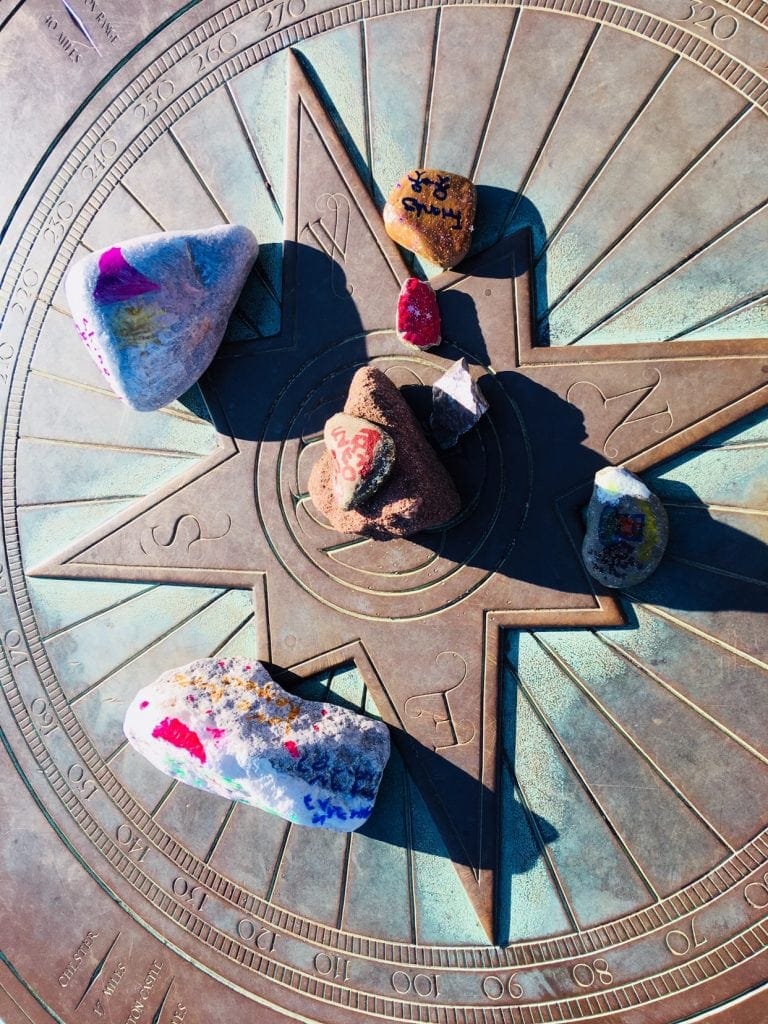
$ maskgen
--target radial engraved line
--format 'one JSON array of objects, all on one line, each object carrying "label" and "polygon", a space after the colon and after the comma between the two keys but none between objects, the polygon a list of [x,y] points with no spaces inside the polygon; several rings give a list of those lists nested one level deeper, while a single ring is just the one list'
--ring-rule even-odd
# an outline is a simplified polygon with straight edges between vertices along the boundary
[{"label": "radial engraved line", "polygon": [[52,501],[17,503],[16,508],[20,510],[37,509],[41,508],[54,509],[87,506],[95,504],[134,500],[145,497],[145,494],[124,494],[120,495],[109,495],[90,498],[66,499]]},{"label": "radial engraved line", "polygon": [[513,18],[504,52],[499,65],[499,69],[489,104],[478,144],[468,176],[471,180],[474,180],[486,143],[489,129],[497,104],[501,85],[509,63],[511,51],[516,35],[518,26],[522,13],[522,8],[513,10]]},{"label": "radial engraved line", "polygon": [[[717,233],[711,238],[670,268],[664,271],[649,283],[623,301],[611,311],[596,321],[579,335],[572,343],[582,340],[596,330],[611,322],[617,316],[646,296],[660,284],[664,283],[680,271],[699,258],[725,238],[768,208],[768,198]],[[686,328],[686,332],[691,329]]]},{"label": "radial engraved line", "polygon": [[275,862],[271,879],[266,893],[263,899],[267,902],[271,901],[279,876],[287,844],[292,828],[292,822],[287,822],[283,837],[281,843]]},{"label": "radial engraved line", "polygon": [[[507,658],[505,658],[506,665],[512,673],[520,689],[548,734],[552,739],[571,770],[606,824],[619,846],[650,895],[655,901],[661,898],[652,882],[615,826],[611,818],[562,741],[537,701],[523,682]],[[517,784],[521,787],[521,781],[517,778]]]},{"label": "radial engraved line", "polygon": [[681,331],[669,336],[665,340],[669,341],[681,339],[701,329],[713,326],[726,320],[732,316],[760,305],[768,298],[768,289],[754,296],[749,297],[728,308],[700,321],[692,327],[688,327]]},{"label": "radial engraved line", "polygon": [[410,788],[411,784],[404,762],[402,767],[403,801],[406,838],[406,865],[409,915],[411,931],[411,940],[416,946],[419,942],[419,929],[416,890],[416,870],[414,844],[413,805]]},{"label": "radial engraved line", "polygon": [[210,846],[203,859],[203,863],[208,864],[215,852],[224,834],[226,828],[237,806],[237,801],[232,801],[229,806],[215,835]]},{"label": "radial engraved line", "polygon": [[128,739],[123,739],[111,753],[104,758],[104,764],[109,765],[128,745]]},{"label": "radial engraved line", "polygon": [[522,201],[525,191],[538,166],[544,151],[554,132],[567,103],[584,69],[601,29],[601,23],[597,23],[586,45],[568,85],[565,89],[528,169],[517,191],[517,196],[510,211],[506,216],[497,236],[499,240],[503,238],[509,225],[513,220],[519,206]]},{"label": "radial engraved line", "polygon": [[101,608],[97,611],[82,617],[70,623],[66,626],[53,631],[41,637],[42,641],[46,643],[77,628],[84,623],[92,621],[98,618],[102,615],[112,611],[117,608],[128,604],[142,597],[151,591],[158,589],[159,584],[151,584],[139,591],[131,594]]},{"label": "radial engraved line", "polygon": [[548,312],[552,312],[578,287],[594,273],[609,257],[650,215],[698,166],[704,160],[714,151],[753,109],[752,105],[747,105],[719,132],[710,141],[689,163],[614,240],[557,298],[550,306]]},{"label": "radial engraved line", "polygon": [[168,128],[168,135],[171,139],[196,180],[206,195],[213,204],[225,224],[231,224],[228,216],[214,193],[203,177],[199,170],[172,128]]},{"label": "radial engraved line", "polygon": [[[63,308],[54,302],[50,300],[47,304],[47,306],[68,319],[73,320],[72,313],[68,310]],[[40,301],[39,299],[35,301]]]},{"label": "radial engraved line", "polygon": [[420,153],[419,166],[424,167],[428,147],[433,95],[436,72],[436,62],[440,33],[442,14],[442,8],[438,7],[436,11],[431,58],[431,65],[430,76],[425,106],[424,125]]},{"label": "radial engraved line", "polygon": [[[566,916],[570,922],[574,931],[581,932],[582,928],[578,921],[550,852],[542,836],[522,783],[516,776],[508,755],[505,750],[503,754],[503,761],[507,770],[514,791],[518,793],[521,805],[532,837],[550,877]],[[539,717],[535,706],[533,711]]]},{"label": "radial engraved line", "polygon": [[622,595],[631,602],[653,614],[670,622],[679,628],[726,650],[768,672],[768,664],[728,643],[721,638],[712,635],[688,622],[653,604],[636,601],[630,594],[622,591]]},{"label": "radial engraved line", "polygon": [[366,152],[365,153],[366,166],[368,171],[368,191],[372,197],[375,193],[375,185],[373,176],[372,157],[371,120],[370,116],[371,106],[367,20],[363,19],[360,23],[360,42],[363,112],[364,135]]},{"label": "radial engraved line", "polygon": [[44,437],[33,435],[20,435],[20,440],[38,443],[69,447],[81,448],[125,454],[125,453],[146,456],[169,457],[175,457],[199,460],[201,456],[199,452],[170,449],[157,449],[126,445],[126,446],[101,442],[72,440],[60,438]]},{"label": "radial engraved line", "polygon": [[613,652],[659,685],[702,718],[740,746],[746,751],[764,764],[768,765],[768,758],[692,700],[630,653],[620,647],[608,637],[599,632],[593,634]]},{"label": "radial engraved line", "polygon": [[669,555],[670,559],[680,564],[717,575],[737,580],[746,583],[759,586],[764,588],[768,587],[766,580],[748,576],[744,574],[703,563],[677,555]]},{"label": "radial engraved line", "polygon": [[645,112],[682,59],[679,55],[676,55],[660,76],[598,165],[595,171],[553,230],[549,232],[544,246],[534,260],[534,266],[537,266],[555,240],[579,208],[638,123]]},{"label": "radial engraved line", "polygon": [[216,657],[223,648],[241,632],[245,629],[250,622],[254,619],[254,613],[251,612],[229,633],[225,637],[210,653],[207,657],[212,658]]},{"label": "radial engraved line", "polygon": [[93,683],[69,700],[70,707],[75,704],[129,665],[136,661],[147,652],[161,643],[206,610],[214,603],[226,595],[230,591],[224,591],[215,595],[194,611],[186,616],[172,628],[155,638],[142,648],[138,650],[123,662],[118,665],[107,674]]},{"label": "radial engraved line", "polygon": [[174,779],[158,800],[155,805],[149,813],[150,817],[154,819],[155,815],[160,811],[174,791],[178,784],[178,780]]},{"label": "radial engraved line", "polygon": [[624,728],[575,673],[539,636],[533,636],[537,643],[553,661],[579,689],[598,711],[631,746],[649,766],[652,770],[675,794],[679,799],[729,852],[734,853],[734,848],[716,828],[654,760],[651,756]]},{"label": "radial engraved line", "polygon": [[273,206],[281,222],[284,218],[280,204],[271,181],[268,176],[262,160],[258,152],[255,141],[248,127],[237,99],[228,81],[224,81],[224,88],[225,93],[231,105],[237,121],[247,144],[252,158],[263,181]]},{"label": "radial engraved line", "polygon": [[165,227],[160,221],[146,206],[125,183],[124,179],[119,179],[117,183],[143,212],[157,227],[159,231],[166,231]]},{"label": "radial engraved line", "polygon": [[[200,173],[198,169],[183,145],[171,128],[168,128],[168,134],[180,153],[203,190],[213,204],[226,225],[230,225],[231,221],[213,192]],[[258,278],[260,282],[273,300],[280,306],[280,300],[270,282],[257,262],[254,266],[252,271]]]},{"label": "radial engraved line", "polygon": [[103,396],[119,401],[119,397],[109,388],[79,381],[32,367],[29,374],[57,383],[61,383]]},{"label": "radial engraved line", "polygon": [[342,930],[344,926],[344,916],[348,892],[349,878],[349,869],[351,854],[351,844],[353,836],[353,832],[347,832],[345,836],[345,847],[341,871],[340,897],[339,902],[336,925],[337,929]]}]

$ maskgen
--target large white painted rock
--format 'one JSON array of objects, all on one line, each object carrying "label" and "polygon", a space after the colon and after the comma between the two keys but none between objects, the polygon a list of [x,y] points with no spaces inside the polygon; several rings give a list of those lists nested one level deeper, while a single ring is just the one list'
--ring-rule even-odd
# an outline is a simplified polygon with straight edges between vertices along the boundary
[{"label": "large white painted rock", "polygon": [[130,743],[156,767],[179,780],[233,800],[247,802],[298,824],[351,832],[364,823],[370,815],[390,750],[389,730],[383,723],[330,703],[306,701],[281,689],[259,662],[230,658],[202,659],[169,671],[137,693],[126,714],[123,730]]},{"label": "large white painted rock", "polygon": [[224,335],[229,318],[259,251],[254,235],[243,226],[224,226],[199,231],[166,233],[140,237],[90,255],[72,266],[65,283],[66,296],[79,334],[113,390],[134,408],[143,411],[155,410],[182,395],[208,368]]}]

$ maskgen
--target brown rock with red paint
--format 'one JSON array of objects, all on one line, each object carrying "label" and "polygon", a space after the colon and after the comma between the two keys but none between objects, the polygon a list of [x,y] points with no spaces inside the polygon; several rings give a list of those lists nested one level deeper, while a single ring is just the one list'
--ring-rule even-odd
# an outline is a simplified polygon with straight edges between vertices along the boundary
[{"label": "brown rock with red paint", "polygon": [[344,533],[383,539],[405,536],[444,524],[456,516],[460,509],[460,499],[449,476],[424,436],[412,411],[392,381],[377,368],[362,368],[355,373],[344,409],[344,414],[367,420],[384,428],[394,442],[396,456],[389,478],[363,506],[346,510],[340,508],[333,489],[333,462],[330,452],[325,451],[312,470],[309,482],[309,492],[316,509],[324,515],[335,529]]},{"label": "brown rock with red paint", "polygon": [[476,205],[476,190],[474,184],[463,176],[440,170],[428,168],[411,170],[402,176],[388,197],[383,213],[386,232],[395,242],[428,261],[446,269],[453,267],[462,260],[470,249]]}]

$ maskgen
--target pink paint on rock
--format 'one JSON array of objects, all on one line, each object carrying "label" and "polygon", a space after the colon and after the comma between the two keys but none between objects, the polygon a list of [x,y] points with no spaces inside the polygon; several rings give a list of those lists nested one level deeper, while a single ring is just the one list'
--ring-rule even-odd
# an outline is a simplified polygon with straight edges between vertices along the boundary
[{"label": "pink paint on rock", "polygon": [[202,763],[206,763],[206,753],[198,735],[179,719],[173,718],[164,718],[152,731],[153,738],[160,738],[178,748],[186,750],[190,755],[196,758]]},{"label": "pink paint on rock", "polygon": [[145,700],[139,704],[141,711],[149,706],[149,701]]},{"label": "pink paint on rock", "polygon": [[283,743],[283,747],[288,751],[292,758],[297,759],[301,756],[299,749],[295,741],[290,740]]},{"label": "pink paint on rock", "polygon": [[206,732],[212,736],[214,740],[220,739],[226,735],[226,730],[222,728],[212,727],[206,727]]},{"label": "pink paint on rock", "polygon": [[160,286],[148,278],[126,261],[119,247],[114,247],[105,251],[99,258],[99,274],[93,294],[94,299],[103,303],[112,303],[134,298],[147,293],[160,291]]},{"label": "pink paint on rock", "polygon": [[440,344],[441,338],[440,334],[441,320],[435,293],[429,284],[411,276],[403,283],[398,300],[396,326],[399,339],[418,348],[426,349]]}]

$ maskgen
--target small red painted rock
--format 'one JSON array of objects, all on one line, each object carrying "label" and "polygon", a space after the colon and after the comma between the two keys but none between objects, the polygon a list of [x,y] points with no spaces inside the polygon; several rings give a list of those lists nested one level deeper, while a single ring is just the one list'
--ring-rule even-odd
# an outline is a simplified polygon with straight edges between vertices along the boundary
[{"label": "small red painted rock", "polygon": [[402,175],[389,196],[383,212],[385,228],[390,237],[397,243],[421,257],[445,269],[452,267],[462,260],[470,248],[476,204],[476,192],[474,184],[465,177],[440,170],[428,168],[411,170]]},{"label": "small red painted rock", "polygon": [[440,315],[435,293],[429,284],[413,277],[407,279],[403,285],[398,299],[396,328],[399,340],[423,349],[434,347],[440,343]]},{"label": "small red painted rock", "polygon": [[332,484],[334,496],[340,509],[346,510],[356,507],[376,492],[391,471],[395,457],[395,446],[391,436],[378,425],[367,420],[339,413],[327,421],[324,431],[324,440],[332,460]]}]

